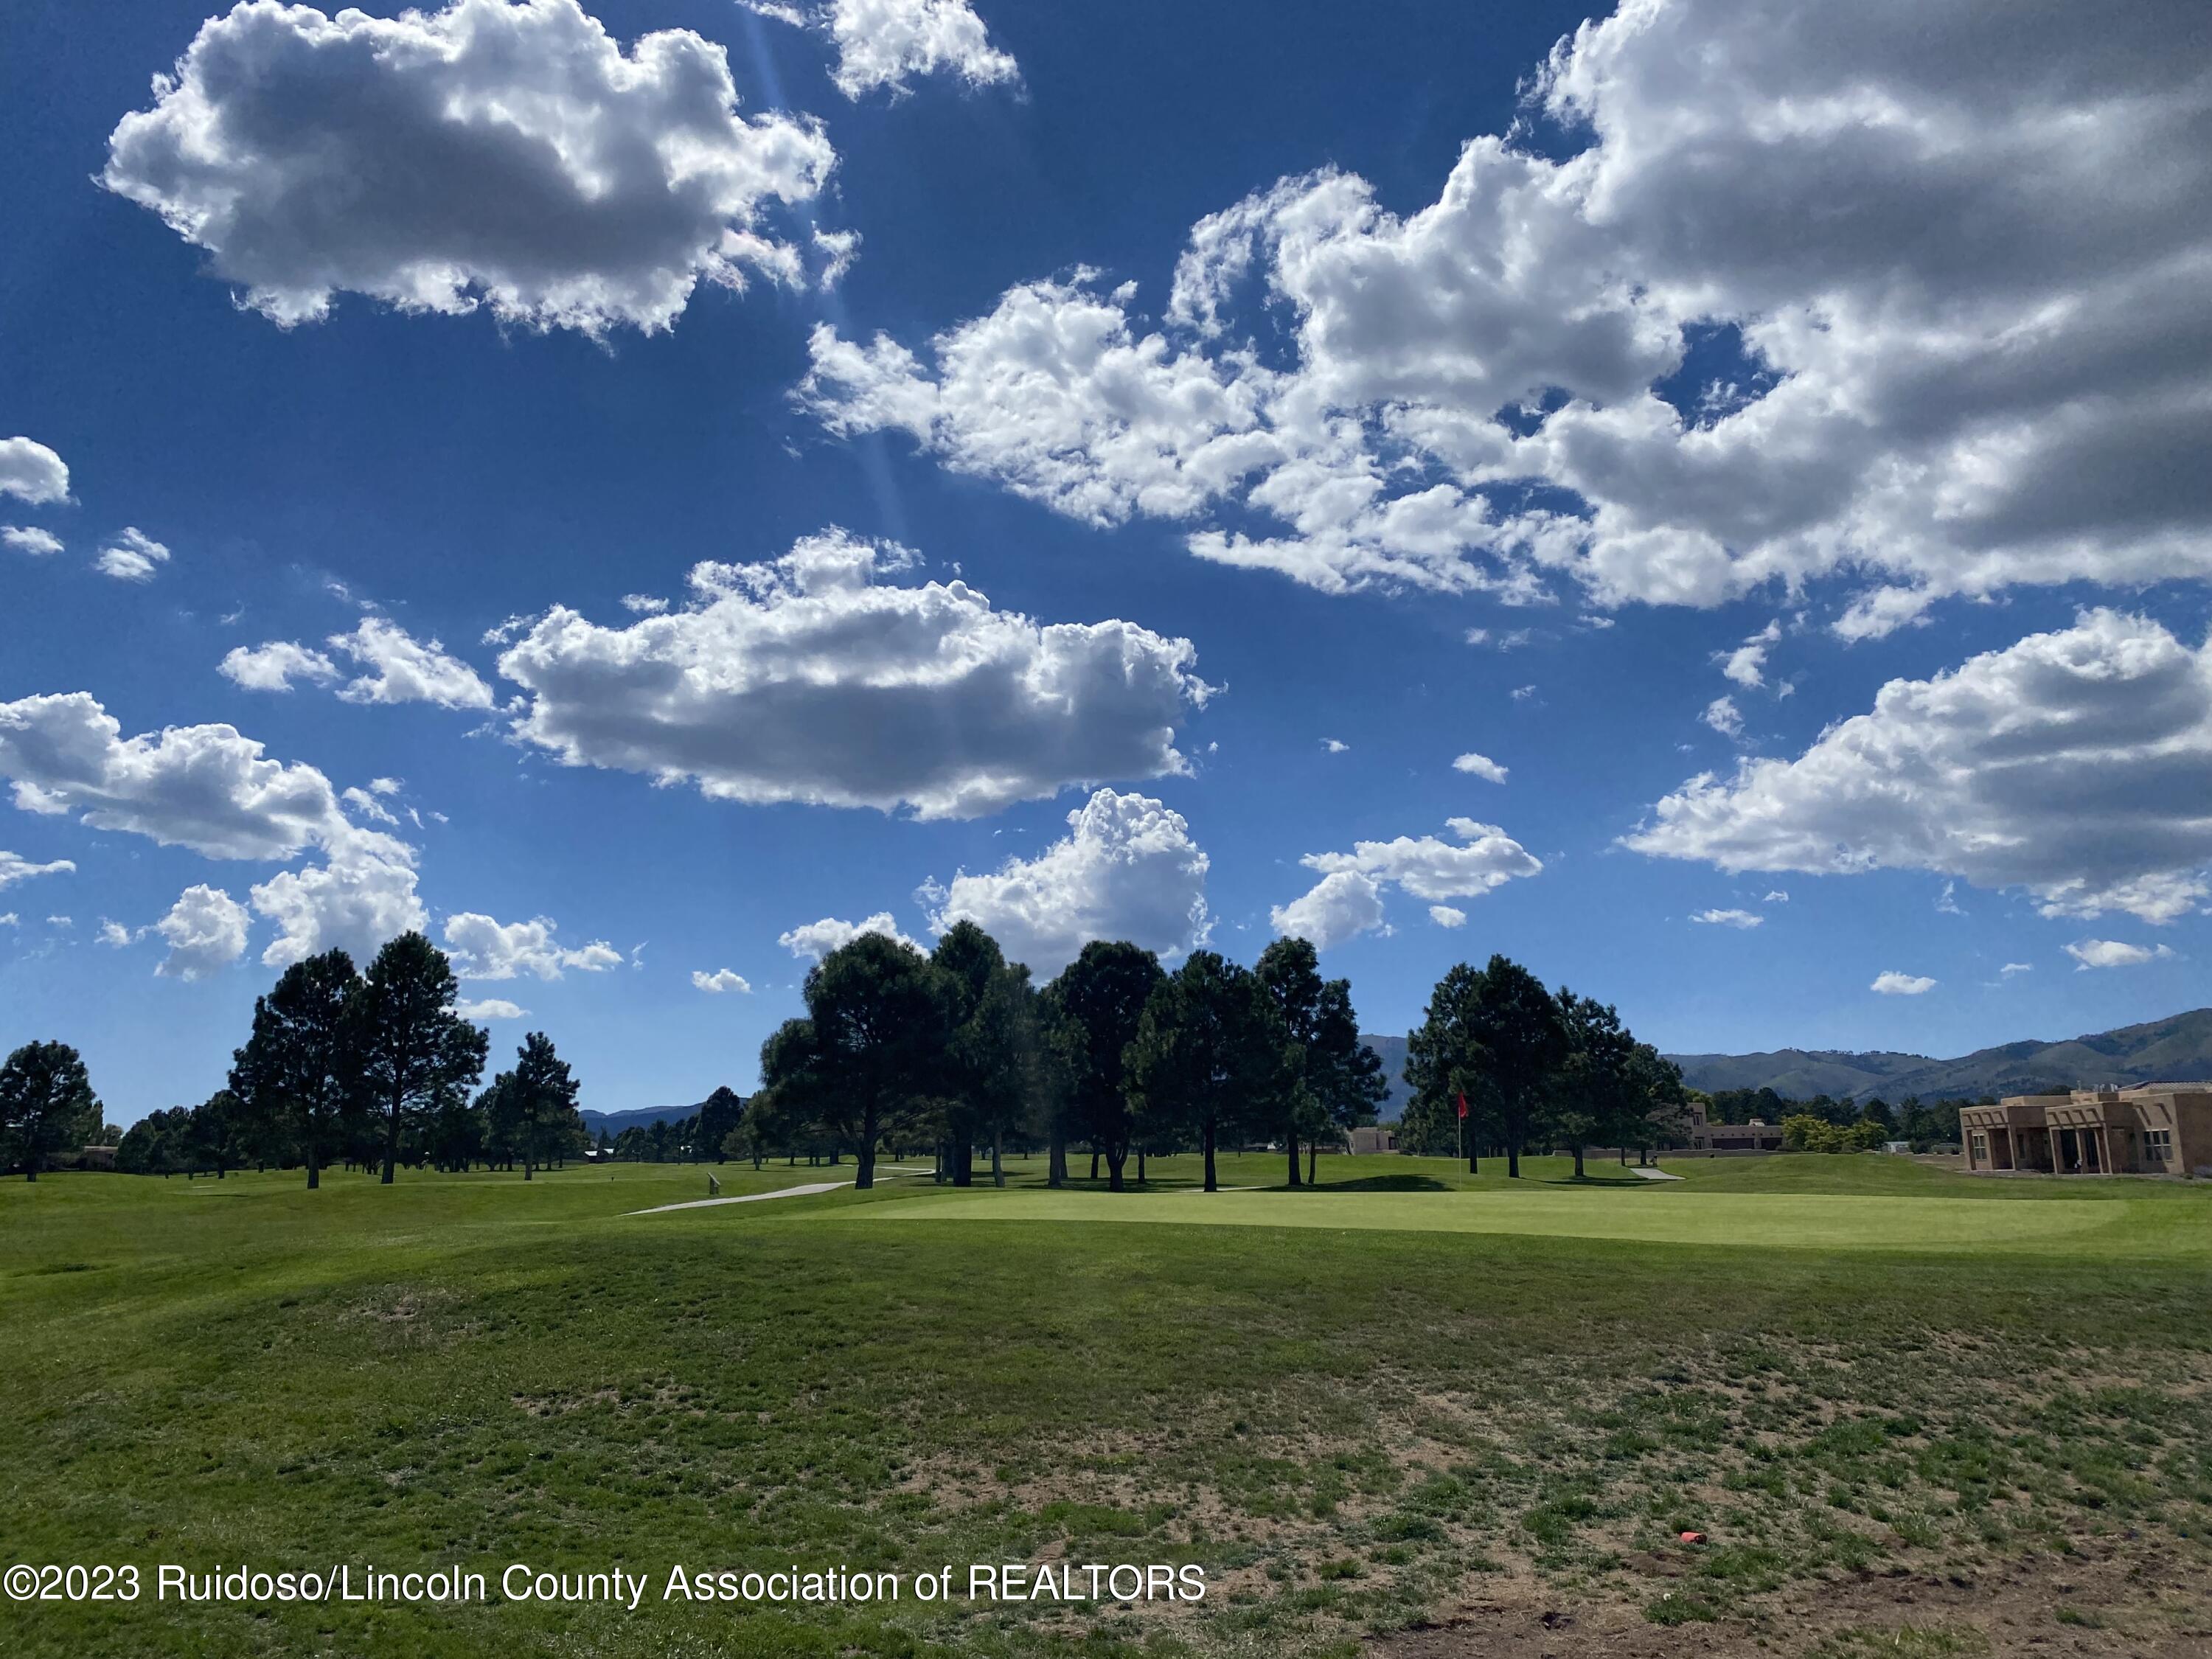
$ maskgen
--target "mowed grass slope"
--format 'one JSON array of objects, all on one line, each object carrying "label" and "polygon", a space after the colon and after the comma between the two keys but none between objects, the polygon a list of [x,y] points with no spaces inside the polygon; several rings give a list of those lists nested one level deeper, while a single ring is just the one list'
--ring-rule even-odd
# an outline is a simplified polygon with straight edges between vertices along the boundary
[{"label": "mowed grass slope", "polygon": [[[65,1654],[1249,1653],[1342,1650],[1469,1605],[1625,1620],[1655,1640],[1732,1635],[1799,1652],[1897,1623],[1860,1591],[1893,1571],[1981,1587],[2065,1582],[2069,1639],[2110,1653],[2159,1652],[2199,1621],[2212,1504],[2212,1293],[2206,1192],[2137,1182],[1981,1182],[1894,1159],[1811,1158],[1679,1164],[1680,1184],[1536,1159],[1522,1189],[1430,1159],[1327,1159],[1322,1191],[1192,1193],[1192,1160],[1156,1163],[1149,1192],[1042,1191],[1041,1163],[1016,1164],[1012,1189],[953,1193],[903,1176],[883,1188],[645,1216],[629,1212],[705,1195],[703,1171],[653,1166],[374,1182],[340,1173],[310,1194],[295,1174],[189,1182],[88,1176],[0,1186],[0,1297],[12,1432],[0,1438],[0,1552],[15,1560],[356,1565],[645,1570],[655,1586],[643,1607],[0,1607],[11,1652]],[[1216,1590],[1199,1608],[690,1609],[656,1600],[668,1566],[835,1565],[899,1571],[1053,1558],[1201,1563]],[[726,1194],[844,1177],[850,1169],[721,1167]],[[1281,1159],[1225,1159],[1229,1185],[1279,1182]],[[1954,1640],[1976,1640],[1972,1589]],[[1242,1225],[1147,1224],[1203,1213]],[[2057,1620],[2058,1590],[2021,1617]]]}]

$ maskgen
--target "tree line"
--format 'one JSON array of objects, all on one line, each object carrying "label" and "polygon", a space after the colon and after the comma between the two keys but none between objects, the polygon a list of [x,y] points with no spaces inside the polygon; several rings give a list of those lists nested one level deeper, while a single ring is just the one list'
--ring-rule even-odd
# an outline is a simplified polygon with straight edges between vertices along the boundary
[{"label": "tree line", "polygon": [[1495,954],[1484,968],[1456,965],[1437,984],[1419,1027],[1409,1034],[1405,1079],[1413,1093],[1401,1121],[1401,1148],[1425,1153],[1464,1155],[1473,1172],[1484,1155],[1504,1157],[1510,1176],[1517,1177],[1525,1152],[1571,1149],[1577,1178],[1585,1173],[1584,1153],[1593,1145],[1647,1153],[1684,1138],[1689,1096],[1678,1067],[1629,1031],[1613,1006],[1561,988],[1554,994],[1522,965]]},{"label": "tree line", "polygon": [[1359,1038],[1347,980],[1323,978],[1309,941],[1279,939],[1249,969],[1209,950],[1193,952],[1170,971],[1153,952],[1126,941],[1094,941],[1042,988],[975,923],[959,921],[927,953],[903,941],[866,934],[823,957],[804,982],[805,1014],[782,1024],[762,1046],[759,1089],[722,1143],[725,1152],[760,1158],[802,1146],[852,1158],[857,1187],[872,1187],[878,1154],[929,1150],[952,1185],[973,1184],[980,1152],[1001,1186],[1007,1146],[1046,1148],[1049,1185],[1066,1184],[1070,1148],[1084,1146],[1113,1191],[1125,1190],[1133,1158],[1141,1182],[1146,1157],[1187,1151],[1200,1154],[1206,1190],[1218,1188],[1217,1152],[1261,1139],[1285,1149],[1289,1186],[1310,1183],[1319,1146],[1373,1118],[1385,1091],[1379,1058]]},{"label": "tree line", "polygon": [[[1207,1190],[1218,1188],[1218,1153],[1258,1144],[1282,1150],[1289,1187],[1311,1183],[1318,1152],[1374,1119],[1386,1091],[1380,1059],[1360,1038],[1348,980],[1324,978],[1308,940],[1277,939],[1248,967],[1203,949],[1170,967],[1130,941],[1094,941],[1042,987],[979,926],[963,921],[925,951],[903,940],[866,934],[824,957],[805,977],[803,1015],[783,1023],[762,1045],[759,1090],[748,1100],[720,1087],[689,1118],[599,1136],[600,1157],[851,1159],[859,1187],[873,1186],[878,1157],[933,1156],[940,1177],[965,1187],[987,1158],[991,1180],[1003,1185],[1006,1151],[1046,1150],[1050,1185],[1068,1182],[1070,1151],[1081,1148],[1112,1191],[1144,1179],[1147,1157],[1196,1152]],[[392,1178],[396,1167],[520,1167],[525,1176],[591,1149],[571,1069],[543,1032],[528,1034],[510,1067],[479,1089],[489,1039],[456,1010],[458,985],[446,956],[419,932],[388,942],[363,973],[338,949],[292,964],[261,998],[223,1088],[198,1106],[153,1113],[122,1137],[119,1166],[143,1171],[303,1166],[310,1188],[334,1164]],[[1516,1176],[1524,1152],[1590,1147],[1648,1148],[1679,1139],[1686,1095],[1678,1071],[1627,1030],[1612,1006],[1541,982],[1508,957],[1447,972],[1408,1040],[1405,1150],[1504,1158]],[[100,1122],[100,1108],[74,1051],[51,1042],[20,1049],[0,1072],[0,1134],[29,1174]]]},{"label": "tree line", "polygon": [[[578,1083],[544,1033],[530,1032],[518,1048],[514,1064],[479,1090],[489,1053],[489,1035],[456,1011],[459,985],[446,955],[419,932],[391,939],[362,973],[344,950],[330,950],[287,967],[269,992],[257,999],[247,1042],[234,1051],[225,1086],[200,1104],[153,1112],[120,1135],[115,1162],[125,1171],[160,1174],[257,1167],[303,1168],[311,1189],[332,1166],[375,1172],[388,1184],[400,1165],[464,1170],[479,1163],[533,1173],[580,1152],[591,1144],[576,1107]],[[58,1152],[83,1145],[101,1115],[80,1057],[64,1044],[27,1044],[0,1066],[0,1134],[9,1163],[33,1178]]]},{"label": "tree line", "polygon": [[1833,1098],[1823,1092],[1804,1100],[1782,1097],[1770,1087],[1717,1091],[1705,1097],[1711,1121],[1740,1125],[1755,1119],[1785,1128],[1784,1146],[1790,1150],[1832,1151],[1903,1139],[1917,1153],[1960,1143],[1960,1110],[1968,1105],[1996,1103],[1996,1097],[1985,1094],[1976,1099],[1949,1097],[1929,1101],[1909,1094],[1893,1106],[1877,1095],[1862,1101]]}]

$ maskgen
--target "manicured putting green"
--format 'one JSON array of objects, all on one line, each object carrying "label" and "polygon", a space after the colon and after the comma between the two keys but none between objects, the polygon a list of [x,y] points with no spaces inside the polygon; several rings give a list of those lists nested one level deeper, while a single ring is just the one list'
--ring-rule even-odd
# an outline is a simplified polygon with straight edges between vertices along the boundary
[{"label": "manicured putting green", "polygon": [[2130,1200],[2055,1200],[2034,1203],[1993,1203],[1960,1199],[1768,1194],[1698,1194],[1677,1191],[1371,1194],[1252,1192],[1139,1194],[1017,1191],[922,1196],[836,1212],[836,1220],[914,1224],[977,1221],[1154,1224],[1533,1235],[1687,1244],[1814,1249],[2073,1250],[2112,1255],[2197,1253],[2212,1248],[2203,1218],[2189,1209]]}]

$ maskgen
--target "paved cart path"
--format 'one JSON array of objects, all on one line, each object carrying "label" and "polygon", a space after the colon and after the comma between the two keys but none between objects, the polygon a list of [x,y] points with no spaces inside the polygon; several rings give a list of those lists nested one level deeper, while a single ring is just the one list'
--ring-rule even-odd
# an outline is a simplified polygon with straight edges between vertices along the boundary
[{"label": "paved cart path", "polygon": [[714,1197],[665,1205],[626,1213],[635,1215],[652,1214],[826,1193],[850,1185],[850,1181],[800,1185],[769,1192]]}]

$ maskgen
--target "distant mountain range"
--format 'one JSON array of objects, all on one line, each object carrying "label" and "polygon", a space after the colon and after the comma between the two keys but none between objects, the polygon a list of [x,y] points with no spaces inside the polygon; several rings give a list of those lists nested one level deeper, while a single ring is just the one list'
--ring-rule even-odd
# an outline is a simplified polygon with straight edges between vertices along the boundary
[{"label": "distant mountain range", "polygon": [[594,1139],[603,1130],[611,1136],[617,1136],[630,1127],[647,1127],[658,1121],[679,1122],[698,1113],[703,1102],[689,1105],[639,1109],[610,1114],[589,1109],[580,1109],[579,1115]]},{"label": "distant mountain range", "polygon": [[2139,1024],[2060,1041],[2028,1040],[1985,1048],[1956,1059],[1941,1060],[1908,1053],[1786,1050],[1748,1054],[1672,1054],[1690,1086],[1708,1091],[1765,1087],[1787,1098],[1806,1098],[1822,1092],[1838,1098],[1879,1095],[1893,1103],[1908,1095],[1930,1099],[2057,1091],[2081,1086],[2212,1079],[2212,1007]]},{"label": "distant mountain range", "polygon": [[[2058,1041],[2031,1040],[2001,1045],[1950,1060],[1894,1051],[1850,1052],[1790,1049],[1745,1054],[1672,1054],[1690,1086],[1707,1091],[1768,1087],[1784,1098],[1881,1097],[1893,1103],[1909,1095],[1933,1100],[2062,1091],[2079,1086],[2212,1079],[2212,1007],[2132,1026]],[[1385,1121],[1399,1116],[1410,1093],[1402,1080],[1407,1038],[1363,1033],[1361,1039],[1381,1056],[1392,1091],[1379,1111]]]}]

